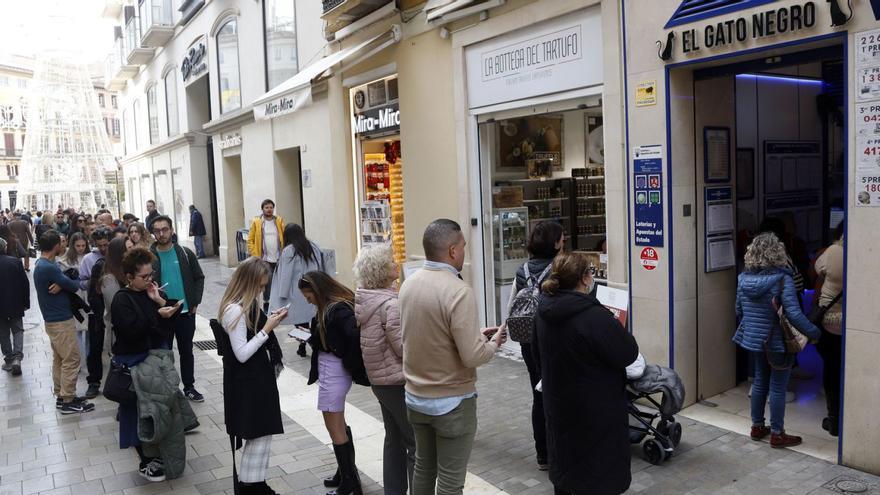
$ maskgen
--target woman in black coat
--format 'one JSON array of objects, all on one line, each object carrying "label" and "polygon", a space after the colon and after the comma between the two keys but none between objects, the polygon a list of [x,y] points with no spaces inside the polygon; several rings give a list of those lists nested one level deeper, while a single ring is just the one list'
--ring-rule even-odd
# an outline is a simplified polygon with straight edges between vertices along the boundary
[{"label": "woman in black coat", "polygon": [[287,314],[287,308],[282,308],[267,316],[262,311],[263,292],[269,281],[269,264],[252,256],[240,264],[234,273],[221,300],[219,317],[227,338],[223,339],[223,385],[226,432],[233,437],[246,440],[242,456],[238,490],[242,494],[275,494],[265,481],[268,468],[272,435],[283,433],[279,396],[276,379],[283,367],[281,351],[274,330]]},{"label": "woman in black coat", "polygon": [[563,253],[554,260],[551,274],[542,286],[543,294],[536,319],[536,342],[532,349],[542,372],[542,387],[546,420],[551,479],[558,494],[617,495],[627,490],[631,482],[625,368],[638,358],[638,347],[636,341],[601,303],[590,294],[594,285],[588,257],[578,253]]}]

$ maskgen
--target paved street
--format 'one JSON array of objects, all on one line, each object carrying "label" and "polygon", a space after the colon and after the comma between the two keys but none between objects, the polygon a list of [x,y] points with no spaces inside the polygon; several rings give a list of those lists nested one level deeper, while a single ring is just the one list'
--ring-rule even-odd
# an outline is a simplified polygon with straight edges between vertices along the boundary
[{"label": "paved street", "polygon": [[[0,375],[0,494],[152,494],[165,493],[206,495],[231,492],[231,458],[223,423],[221,364],[215,352],[196,350],[196,385],[208,400],[194,406],[202,427],[187,436],[187,468],[182,478],[159,483],[149,483],[138,476],[135,451],[118,449],[115,404],[98,397],[94,413],[63,417],[55,412],[51,375],[51,353],[38,310],[33,309],[26,315],[25,357],[22,376]],[[771,449],[767,443],[756,443],[743,436],[683,418],[684,436],[676,455],[661,466],[652,466],[640,459],[640,448],[633,447],[633,483],[629,493],[664,494],[801,494],[828,495],[845,492],[833,489],[834,483],[851,479],[867,482],[867,493],[880,494],[880,479],[795,452]],[[469,468],[467,494],[551,494],[552,490],[545,473],[538,471],[534,463],[529,416],[530,393],[524,364],[500,357],[480,370],[479,393],[479,429]],[[279,382],[286,433],[273,441],[268,482],[280,493],[324,494],[321,480],[335,469],[335,461],[315,405],[316,387],[305,387],[308,361],[295,355],[295,344],[282,337],[287,367]],[[381,493],[381,418],[377,401],[367,388],[355,386],[350,394],[347,414],[353,430],[366,493]],[[200,308],[201,316],[213,317],[229,271],[211,259],[203,263],[207,275],[206,300]],[[206,318],[200,318],[197,340],[211,340]],[[84,372],[79,385],[81,394],[86,388]]]}]

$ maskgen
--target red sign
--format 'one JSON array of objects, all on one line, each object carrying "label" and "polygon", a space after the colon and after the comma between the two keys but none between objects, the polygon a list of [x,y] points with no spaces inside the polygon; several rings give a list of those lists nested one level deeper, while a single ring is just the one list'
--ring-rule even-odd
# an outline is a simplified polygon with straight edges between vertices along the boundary
[{"label": "red sign", "polygon": [[642,250],[640,255],[641,263],[644,268],[649,271],[654,270],[658,266],[659,262],[659,256],[654,248],[647,247]]}]

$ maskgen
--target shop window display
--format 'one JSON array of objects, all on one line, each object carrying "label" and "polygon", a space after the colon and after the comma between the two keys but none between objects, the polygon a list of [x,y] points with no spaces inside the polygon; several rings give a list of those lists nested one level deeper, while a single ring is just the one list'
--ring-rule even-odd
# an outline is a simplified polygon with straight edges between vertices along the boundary
[{"label": "shop window display", "polygon": [[496,321],[500,323],[506,316],[506,306],[517,270],[528,260],[527,246],[529,234],[536,224],[543,221],[559,222],[564,232],[564,250],[589,252],[594,260],[594,275],[601,283],[607,277],[605,175],[604,150],[601,113],[597,108],[542,115],[493,120],[480,124],[481,152],[487,162],[482,172],[490,174],[492,219],[491,231],[491,262],[494,272],[494,301]]}]

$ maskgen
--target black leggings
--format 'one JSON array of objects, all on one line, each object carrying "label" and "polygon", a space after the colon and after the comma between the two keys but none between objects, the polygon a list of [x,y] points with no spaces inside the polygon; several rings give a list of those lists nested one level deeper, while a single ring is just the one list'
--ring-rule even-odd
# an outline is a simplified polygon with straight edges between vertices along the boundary
[{"label": "black leggings", "polygon": [[840,405],[840,393],[842,337],[822,329],[822,335],[819,342],[816,346],[818,352],[822,358],[823,362],[823,384],[826,397],[826,404],[829,418],[837,419],[839,415]]}]

